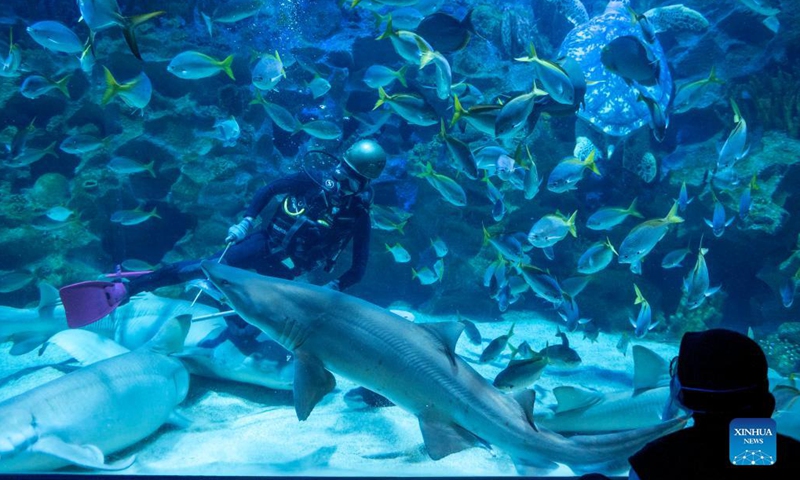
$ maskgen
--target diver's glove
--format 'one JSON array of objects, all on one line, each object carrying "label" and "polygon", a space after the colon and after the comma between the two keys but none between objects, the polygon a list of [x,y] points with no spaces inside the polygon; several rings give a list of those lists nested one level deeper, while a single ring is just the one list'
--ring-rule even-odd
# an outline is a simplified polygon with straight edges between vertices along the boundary
[{"label": "diver's glove", "polygon": [[340,280],[336,279],[331,281],[324,285],[325,288],[328,288],[336,291],[340,291],[339,281]]},{"label": "diver's glove", "polygon": [[249,230],[253,226],[253,221],[250,217],[246,217],[240,222],[230,227],[225,242],[227,244],[232,242],[237,243],[243,240],[246,236]]}]

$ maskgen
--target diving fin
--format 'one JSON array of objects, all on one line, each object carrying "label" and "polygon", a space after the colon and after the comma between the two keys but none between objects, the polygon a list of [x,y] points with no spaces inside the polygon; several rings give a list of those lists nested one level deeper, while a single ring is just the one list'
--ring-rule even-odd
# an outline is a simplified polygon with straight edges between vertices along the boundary
[{"label": "diving fin", "polygon": [[86,281],[62,287],[59,292],[65,310],[68,326],[72,328],[78,328],[95,323],[115,310],[117,306],[128,297],[125,284],[118,282]]}]

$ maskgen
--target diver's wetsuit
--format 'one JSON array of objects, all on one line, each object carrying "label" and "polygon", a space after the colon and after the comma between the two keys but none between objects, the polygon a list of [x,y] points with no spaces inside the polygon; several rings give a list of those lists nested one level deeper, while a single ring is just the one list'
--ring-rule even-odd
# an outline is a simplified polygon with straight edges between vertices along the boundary
[{"label": "diver's wetsuit", "polygon": [[[331,269],[338,256],[352,238],[353,242],[352,266],[338,280],[338,288],[343,290],[360,281],[365,272],[368,260],[371,224],[369,215],[372,193],[370,189],[351,195],[344,195],[338,191],[338,183],[328,178],[313,179],[307,173],[296,173],[268,184],[257,192],[244,216],[256,218],[274,197],[285,194],[272,218],[264,229],[255,232],[229,248],[221,262],[235,267],[254,270],[261,274],[290,279],[320,267]],[[132,279],[127,286],[128,295],[204,277],[200,264],[202,260],[188,260],[171,264],[149,274]],[[208,259],[218,259],[223,251],[219,251]]]}]

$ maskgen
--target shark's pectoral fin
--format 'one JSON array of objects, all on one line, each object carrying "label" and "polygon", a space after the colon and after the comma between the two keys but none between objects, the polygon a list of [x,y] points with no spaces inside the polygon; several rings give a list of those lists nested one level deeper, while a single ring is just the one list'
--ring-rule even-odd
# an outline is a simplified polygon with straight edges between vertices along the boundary
[{"label": "shark's pectoral fin", "polygon": [[296,412],[298,419],[302,421],[306,420],[315,406],[324,396],[335,388],[336,382],[332,374],[326,370],[321,361],[315,355],[300,351],[294,351],[295,357],[293,391]]},{"label": "shark's pectoral fin", "polygon": [[586,408],[599,402],[605,397],[601,392],[582,389],[571,386],[560,386],[553,389],[553,393],[557,401],[556,413],[562,413],[566,411],[575,410]]},{"label": "shark's pectoral fin", "polygon": [[17,356],[26,354],[32,351],[41,345],[47,340],[47,336],[36,335],[30,336],[18,337],[14,339],[13,345],[9,352],[10,355]]},{"label": "shark's pectoral fin", "polygon": [[535,399],[536,396],[535,391],[526,389],[514,394],[514,399],[520,404],[529,423],[536,432],[539,429],[535,426],[533,413],[534,409]]},{"label": "shark's pectoral fin", "polygon": [[419,324],[441,342],[443,350],[450,360],[452,366],[457,367],[455,350],[456,344],[464,328],[464,324],[460,322],[434,322],[436,323]]},{"label": "shark's pectoral fin", "polygon": [[425,445],[429,456],[434,460],[438,460],[447,456],[475,446],[482,443],[480,439],[470,432],[459,426],[452,423],[428,419],[419,416],[419,423]]},{"label": "shark's pectoral fin", "polygon": [[53,456],[59,458],[72,464],[86,468],[100,470],[121,470],[129,467],[135,460],[135,455],[111,464],[106,464],[104,454],[99,448],[94,445],[79,445],[68,443],[55,436],[46,436],[41,438],[29,448],[29,451],[41,453]]}]

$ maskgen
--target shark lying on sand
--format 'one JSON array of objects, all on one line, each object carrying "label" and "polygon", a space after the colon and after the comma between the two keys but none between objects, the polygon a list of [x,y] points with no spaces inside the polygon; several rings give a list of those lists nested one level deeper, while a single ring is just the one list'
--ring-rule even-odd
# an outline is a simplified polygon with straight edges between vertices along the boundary
[{"label": "shark lying on sand", "polygon": [[[291,355],[272,340],[254,341],[239,345],[230,340],[218,341],[212,347],[207,344],[223,333],[227,327],[223,318],[214,318],[205,321],[193,323],[185,342],[185,348],[179,355],[191,373],[207,377],[253,384],[275,389],[290,390],[293,373]],[[113,337],[116,342],[129,349],[136,349],[148,342],[169,319],[189,313],[196,317],[217,313],[219,309],[198,303],[193,306],[189,301],[158,296],[151,293],[143,293],[135,296],[102,320],[85,328],[105,336]],[[69,327],[56,288],[42,282],[39,286],[41,299],[37,308],[17,308],[0,306],[0,342],[10,339],[14,343],[9,352],[13,355],[25,354],[41,346],[49,337]]]},{"label": "shark lying on sand", "polygon": [[543,428],[537,430],[533,423],[534,391],[526,390],[512,397],[501,393],[453,351],[463,325],[457,322],[417,324],[404,320],[382,308],[331,289],[268,277],[212,262],[203,262],[202,267],[212,282],[242,318],[260,329],[295,355],[294,395],[296,415],[304,421],[319,401],[336,386],[333,372],[379,393],[418,418],[427,452],[435,460],[477,445],[490,443],[512,456],[519,472],[527,474],[545,473],[564,463],[576,472],[598,471],[619,472],[628,470],[627,458],[646,443],[683,426],[685,420],[674,420],[652,427],[605,435],[565,437]]},{"label": "shark lying on sand", "polygon": [[[248,338],[246,342],[229,333],[225,320],[219,317],[192,323],[182,352],[175,356],[183,360],[190,373],[206,377],[252,384],[274,389],[292,390],[293,367],[290,353],[273,341],[267,338],[263,341]],[[199,303],[193,304],[188,301],[157,296],[151,293],[144,293],[132,297],[130,302],[118,308],[109,316],[114,322],[114,338],[120,344],[133,350],[147,342],[168,319],[185,314],[191,314],[196,317],[210,316],[217,313],[218,309]]]},{"label": "shark lying on sand", "polygon": [[64,309],[61,305],[57,290],[49,284],[39,283],[40,301],[36,308],[17,308],[5,306],[0,306],[0,342],[10,338],[14,342],[10,352],[13,355],[25,354],[40,346],[46,339],[57,332],[67,328],[67,324]]},{"label": "shark lying on sand", "polygon": [[662,416],[670,398],[669,376],[667,362],[657,354],[642,346],[636,344],[633,348],[634,373],[633,390],[607,393],[570,386],[557,387],[552,390],[559,404],[552,412],[540,411],[534,416],[537,426],[544,427],[560,433],[603,433],[658,425],[663,421]]},{"label": "shark lying on sand", "polygon": [[[51,381],[0,403],[0,472],[48,471],[74,464],[88,469],[117,470],[127,468],[134,460],[133,456],[111,464],[106,463],[105,456],[129,446],[149,436],[171,418],[176,407],[187,395],[190,376],[180,361],[167,355],[181,349],[191,320],[189,315],[168,321],[154,338],[140,349],[130,351],[89,331],[71,330],[60,332],[49,341],[57,344],[76,357],[83,357],[84,363],[95,362],[83,368]],[[87,345],[87,335],[101,339],[92,345]]]}]

